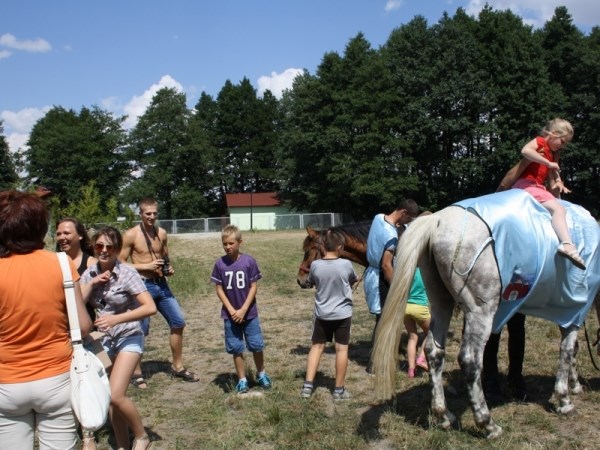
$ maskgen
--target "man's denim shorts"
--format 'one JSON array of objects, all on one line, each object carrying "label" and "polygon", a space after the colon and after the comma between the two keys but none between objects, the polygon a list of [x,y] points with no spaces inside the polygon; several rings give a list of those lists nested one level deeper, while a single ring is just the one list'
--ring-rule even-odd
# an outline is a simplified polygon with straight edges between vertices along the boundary
[{"label": "man's denim shorts", "polygon": [[[155,302],[158,312],[165,318],[171,330],[184,328],[186,324],[183,313],[179,304],[173,295],[166,281],[156,282],[153,280],[146,279],[145,282],[146,287]],[[149,334],[149,318],[146,318],[140,321],[145,336]]]}]

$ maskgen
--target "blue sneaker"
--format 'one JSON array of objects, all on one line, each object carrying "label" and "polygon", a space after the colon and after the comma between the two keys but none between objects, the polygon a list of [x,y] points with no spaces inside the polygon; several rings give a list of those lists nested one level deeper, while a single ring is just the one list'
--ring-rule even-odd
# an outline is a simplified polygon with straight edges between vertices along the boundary
[{"label": "blue sneaker", "polygon": [[247,380],[240,380],[237,385],[236,388],[236,392],[239,393],[247,393],[249,390],[249,386]]},{"label": "blue sneaker", "polygon": [[257,382],[262,388],[266,389],[270,389],[272,386],[272,381],[270,377],[265,373],[263,373],[263,374],[257,377]]}]

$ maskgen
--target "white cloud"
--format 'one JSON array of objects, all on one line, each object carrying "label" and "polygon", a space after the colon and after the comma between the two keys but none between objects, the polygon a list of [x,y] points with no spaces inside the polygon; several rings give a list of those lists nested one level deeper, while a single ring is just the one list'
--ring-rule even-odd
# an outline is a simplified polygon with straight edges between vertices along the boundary
[{"label": "white cloud", "polygon": [[118,97],[114,96],[113,96],[106,98],[101,101],[100,106],[105,110],[112,112],[117,112],[123,109],[123,107]]},{"label": "white cloud", "polygon": [[51,108],[47,106],[42,108],[28,108],[15,112],[7,110],[0,112],[0,118],[3,122],[6,129],[10,129],[16,132],[22,133],[29,132],[35,123],[47,113]]},{"label": "white cloud", "polygon": [[46,52],[51,50],[51,46],[46,40],[39,38],[35,40],[19,40],[13,35],[9,33],[4,33],[0,38],[0,45],[13,49],[17,50],[21,50],[31,52]]},{"label": "white cloud", "polygon": [[11,55],[13,53],[7,50],[0,50],[0,59],[7,58]]},{"label": "white cloud", "polygon": [[20,149],[24,148],[29,138],[29,134],[17,133],[11,133],[6,136],[6,140],[9,146],[9,150],[13,153],[17,152]]},{"label": "white cloud", "polygon": [[303,73],[303,69],[289,68],[280,74],[272,71],[270,76],[261,76],[258,80],[258,95],[262,96],[266,90],[270,90],[273,95],[277,98],[281,98],[284,90],[291,89],[295,77]]},{"label": "white cloud", "polygon": [[[102,108],[117,115],[126,114],[129,116],[124,124],[125,128],[129,129],[135,126],[139,118],[146,110],[157,91],[164,87],[171,88],[175,88],[178,92],[183,92],[182,85],[170,76],[166,75],[160,79],[158,83],[154,84],[149,88],[140,96],[134,96],[127,104],[123,105],[120,101],[118,97],[109,97],[101,101]],[[0,111],[0,119],[3,123],[4,135],[11,151],[15,152],[26,145],[32,128],[38,120],[44,117],[51,107],[47,106],[42,108],[27,108],[16,112],[8,110]]]},{"label": "white cloud", "polygon": [[596,1],[592,2],[588,0],[546,0],[542,2],[538,0],[470,0],[465,8],[467,13],[476,16],[483,8],[486,3],[490,5],[494,10],[510,10],[514,13],[522,18],[525,23],[538,27],[543,26],[545,22],[551,19],[557,6],[565,6],[572,17],[575,24],[587,26],[592,26],[597,25],[600,21],[600,2]]},{"label": "white cloud", "polygon": [[400,9],[403,3],[403,0],[387,0],[384,10],[387,12]]},{"label": "white cloud", "polygon": [[14,152],[25,145],[29,137],[30,132],[35,123],[49,111],[50,107],[47,106],[42,108],[27,108],[16,112],[5,110],[0,112],[0,119],[2,120],[5,134],[10,150]]},{"label": "white cloud", "polygon": [[[133,128],[137,123],[139,116],[143,115],[150,104],[155,94],[162,88],[174,88],[179,92],[183,92],[183,88],[181,84],[174,79],[169,75],[164,75],[159,81],[158,83],[154,84],[149,88],[140,96],[134,96],[123,108],[123,112],[128,116],[123,126],[128,129]],[[102,102],[115,105],[118,104],[118,100],[114,98],[108,98]]]}]

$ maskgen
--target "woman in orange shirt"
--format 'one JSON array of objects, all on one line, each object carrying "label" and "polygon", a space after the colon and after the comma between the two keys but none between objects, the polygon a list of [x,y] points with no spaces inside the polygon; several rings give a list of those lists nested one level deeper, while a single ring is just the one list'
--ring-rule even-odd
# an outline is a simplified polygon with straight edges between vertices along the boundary
[{"label": "woman in orange shirt", "polygon": [[[70,395],[71,390],[69,373],[72,351],[62,273],[56,254],[44,249],[49,216],[45,203],[37,195],[11,190],[0,192],[0,449],[33,449],[36,429],[39,437],[39,449],[75,449],[77,445],[77,425],[71,408]],[[78,315],[83,337],[88,334],[92,321],[86,312],[79,285],[79,276],[73,263],[71,264],[77,303]]]}]

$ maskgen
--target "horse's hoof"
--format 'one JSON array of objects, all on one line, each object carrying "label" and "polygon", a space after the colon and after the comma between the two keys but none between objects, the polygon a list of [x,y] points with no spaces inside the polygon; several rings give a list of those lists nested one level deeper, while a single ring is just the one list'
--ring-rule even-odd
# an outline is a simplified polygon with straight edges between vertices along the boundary
[{"label": "horse's hoof", "polygon": [[557,412],[559,415],[568,416],[573,416],[577,414],[574,404],[564,406],[560,407],[557,408]]},{"label": "horse's hoof", "polygon": [[453,414],[447,411],[446,411],[440,423],[438,423],[438,426],[442,429],[446,431],[454,429],[458,429],[459,427],[457,419]]},{"label": "horse's hoof", "polygon": [[571,389],[571,394],[576,395],[583,393],[583,389],[582,385],[578,383],[578,384]]},{"label": "horse's hoof", "polygon": [[440,428],[445,431],[448,431],[452,429],[453,427],[451,421],[446,418],[443,421],[438,424],[439,428]]},{"label": "horse's hoof", "polygon": [[491,424],[486,427],[487,435],[487,439],[495,439],[499,438],[502,434],[503,432],[502,428],[494,423],[492,424]]}]

